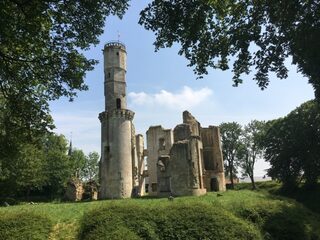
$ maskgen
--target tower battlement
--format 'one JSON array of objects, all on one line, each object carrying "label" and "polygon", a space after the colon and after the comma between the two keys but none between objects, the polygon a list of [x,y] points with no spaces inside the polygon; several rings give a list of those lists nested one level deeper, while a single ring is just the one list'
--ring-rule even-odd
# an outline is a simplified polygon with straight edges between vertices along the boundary
[{"label": "tower battlement", "polygon": [[105,120],[113,117],[120,118],[124,118],[131,121],[132,119],[133,121],[134,115],[135,113],[133,111],[126,109],[118,109],[108,112],[103,112],[99,114],[99,117],[98,117],[101,122],[105,121]]},{"label": "tower battlement", "polygon": [[126,50],[126,48],[125,44],[119,41],[109,41],[111,42],[107,42],[104,46],[104,49],[103,50],[107,49],[105,48],[114,47],[118,47],[124,50]]}]

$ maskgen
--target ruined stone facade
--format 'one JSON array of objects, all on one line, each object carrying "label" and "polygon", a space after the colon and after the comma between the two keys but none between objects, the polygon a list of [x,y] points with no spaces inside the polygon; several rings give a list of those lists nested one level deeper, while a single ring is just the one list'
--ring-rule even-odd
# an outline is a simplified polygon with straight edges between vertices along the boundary
[{"label": "ruined stone facade", "polygon": [[189,112],[185,111],[183,114],[183,123],[176,126],[173,131],[170,129],[164,129],[160,126],[156,126],[150,127],[147,133],[148,165],[149,181],[149,195],[167,196],[171,194],[178,196],[189,195],[200,195],[204,194],[208,191],[225,191],[225,182],[219,128],[210,126],[207,128],[202,128],[200,124]]},{"label": "ruined stone facade", "polygon": [[[177,196],[188,195],[201,195],[209,191],[225,191],[225,182],[219,129],[215,127],[202,128],[199,122],[187,111],[183,112],[183,123],[176,126],[173,131],[169,129],[164,129],[160,126],[151,126],[147,132],[147,149],[144,149],[144,140],[142,135],[136,135],[133,123],[134,113],[126,108],[126,49],[124,45],[118,42],[112,42],[105,45],[104,50],[104,68],[105,78],[104,82],[105,102],[105,111],[99,114],[99,118],[101,122],[101,150],[100,173],[100,184],[99,199],[127,198],[144,194],[145,177],[149,179],[148,193],[152,196],[167,196],[172,194]],[[147,171],[145,164],[145,157],[147,157]]]}]

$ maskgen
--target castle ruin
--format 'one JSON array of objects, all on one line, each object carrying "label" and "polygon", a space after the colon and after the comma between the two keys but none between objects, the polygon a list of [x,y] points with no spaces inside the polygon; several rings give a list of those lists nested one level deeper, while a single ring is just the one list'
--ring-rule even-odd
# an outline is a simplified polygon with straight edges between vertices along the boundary
[{"label": "castle ruin", "polygon": [[[176,126],[173,131],[169,129],[164,129],[160,126],[151,126],[147,132],[147,149],[144,149],[144,140],[142,135],[136,135],[133,123],[134,112],[126,108],[126,46],[119,42],[111,42],[106,44],[103,50],[104,58],[104,78],[105,111],[98,115],[101,122],[101,150],[100,173],[100,186],[99,199],[108,199],[127,198],[144,195],[145,191],[145,178],[149,179],[148,192],[150,196],[166,196],[202,195],[209,191],[225,191],[225,180],[219,128],[212,126],[203,129],[199,122],[187,111],[183,112],[183,123]],[[147,170],[145,164],[145,157],[147,162]]]}]

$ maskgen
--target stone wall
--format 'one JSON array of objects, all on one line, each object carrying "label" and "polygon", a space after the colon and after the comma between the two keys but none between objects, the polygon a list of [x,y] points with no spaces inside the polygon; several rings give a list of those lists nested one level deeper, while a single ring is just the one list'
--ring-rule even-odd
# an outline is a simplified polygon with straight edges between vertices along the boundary
[{"label": "stone wall", "polygon": [[201,195],[206,193],[206,189],[204,187],[202,173],[202,160],[201,155],[202,143],[198,137],[191,137],[188,139],[179,141],[174,143],[170,153],[171,161],[168,169],[170,173],[171,177],[171,190],[172,194],[176,196],[195,195]]},{"label": "stone wall", "polygon": [[145,182],[144,173],[143,175],[145,168],[144,153],[144,140],[142,135],[140,134],[139,134],[135,136],[136,150],[136,162],[133,170],[133,174],[135,186],[134,186],[136,193],[137,196],[141,196],[145,194]]},{"label": "stone wall", "polygon": [[163,129],[160,125],[158,126],[151,126],[148,130],[146,135],[147,135],[148,162],[149,190],[148,188],[149,195],[154,196],[158,194],[158,189],[157,166],[159,157],[168,156],[170,152],[172,146],[173,140],[172,129]]},{"label": "stone wall", "polygon": [[201,128],[201,137],[203,145],[203,158],[205,174],[204,175],[204,181],[207,191],[225,191],[225,183],[224,166],[221,146],[220,133],[219,128],[214,126],[210,126],[207,128]]},{"label": "stone wall", "polygon": [[65,199],[69,201],[81,201],[84,191],[83,183],[78,179],[73,179],[69,181],[68,181],[65,194]]}]

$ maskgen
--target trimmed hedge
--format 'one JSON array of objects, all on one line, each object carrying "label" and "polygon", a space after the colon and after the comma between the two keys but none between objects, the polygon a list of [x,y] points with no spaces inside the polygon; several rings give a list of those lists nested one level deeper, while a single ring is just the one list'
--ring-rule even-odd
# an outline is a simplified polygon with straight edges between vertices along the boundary
[{"label": "trimmed hedge", "polygon": [[186,205],[188,204],[176,204],[172,203],[165,206],[146,206],[142,207],[138,205],[121,205],[96,209],[87,213],[82,220],[81,229],[79,236],[80,240],[119,239],[133,240],[140,239],[152,240],[197,239],[227,240],[236,239],[255,240],[262,239],[258,230],[251,224],[243,220],[238,218],[226,211],[208,204]]},{"label": "trimmed hedge", "polygon": [[48,217],[42,216],[38,214],[31,213],[23,213],[6,215],[0,217],[0,239],[3,240],[45,240],[49,239],[49,235],[52,227],[52,223]]}]

